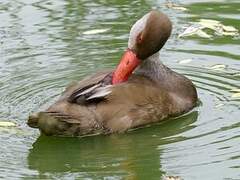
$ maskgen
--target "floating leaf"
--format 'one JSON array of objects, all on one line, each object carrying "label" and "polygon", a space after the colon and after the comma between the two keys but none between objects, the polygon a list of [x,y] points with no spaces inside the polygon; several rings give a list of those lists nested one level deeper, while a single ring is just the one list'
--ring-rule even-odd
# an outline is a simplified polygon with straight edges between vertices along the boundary
[{"label": "floating leaf", "polygon": [[238,88],[234,89],[231,89],[230,92],[239,92],[240,94],[240,89],[236,89]]},{"label": "floating leaf", "polygon": [[222,70],[226,68],[226,65],[222,64],[216,64],[218,65],[214,65],[209,68],[209,69],[214,70]]},{"label": "floating leaf", "polygon": [[172,9],[184,11],[188,10],[187,9],[187,8],[179,6],[173,6]]},{"label": "floating leaf", "polygon": [[31,132],[26,130],[21,129],[17,127],[0,127],[0,133],[9,134],[13,134],[23,136],[27,136],[31,135]]},{"label": "floating leaf", "polygon": [[201,30],[199,30],[199,32],[198,30],[196,34],[200,37],[205,38],[211,38],[212,36],[208,34]]},{"label": "floating leaf", "polygon": [[198,31],[202,29],[203,28],[199,26],[195,26],[193,25],[189,27],[185,29],[186,30],[177,37],[181,38],[179,37],[185,37],[190,36],[196,34],[197,34]]},{"label": "floating leaf", "polygon": [[219,33],[218,31],[219,35],[230,36],[236,36],[240,35],[236,32],[228,32],[220,31]]},{"label": "floating leaf", "polygon": [[168,8],[176,10],[185,11],[188,9],[186,8],[181,6],[173,3],[174,2],[168,2],[170,1],[166,2],[165,6]]},{"label": "floating leaf", "polygon": [[213,30],[219,34],[217,35],[231,36],[235,36],[239,35],[238,32],[238,31],[235,27],[231,26],[226,26],[222,24],[218,21],[209,19],[199,19],[201,20],[197,23],[200,25],[204,27],[204,28],[208,28]]},{"label": "floating leaf", "polygon": [[214,106],[217,108],[224,106],[224,105],[225,104],[221,103]]},{"label": "floating leaf", "polygon": [[184,37],[189,36],[196,35],[203,38],[210,38],[213,37],[202,30],[209,29],[210,29],[214,31],[216,35],[223,36],[239,36],[239,32],[238,31],[235,27],[231,26],[226,26],[222,24],[219,21],[210,19],[200,19],[199,22],[197,22],[192,25],[186,29],[185,30],[183,33],[178,36],[179,37]]},{"label": "floating leaf", "polygon": [[0,127],[14,127],[17,125],[15,123],[7,121],[0,121]]},{"label": "floating leaf", "polygon": [[217,30],[215,29],[220,28],[221,24],[219,21],[208,19],[199,19],[201,20],[197,23],[200,25],[204,27],[204,28],[208,28],[213,30]]},{"label": "floating leaf", "polygon": [[82,34],[86,35],[90,35],[103,33],[108,31],[110,29],[92,29],[94,30],[89,30],[82,33]]},{"label": "floating leaf", "polygon": [[226,26],[222,25],[222,27],[224,31],[233,32],[238,32],[238,31],[235,27],[231,26]]},{"label": "floating leaf", "polygon": [[218,25],[216,24],[221,24],[219,21],[210,19],[200,19],[200,22],[198,22],[206,25],[213,24]]},{"label": "floating leaf", "polygon": [[239,92],[232,94],[232,96],[230,97],[235,98],[240,98],[240,92]]},{"label": "floating leaf", "polygon": [[186,64],[191,62],[193,60],[191,59],[186,59],[178,61],[179,64]]}]

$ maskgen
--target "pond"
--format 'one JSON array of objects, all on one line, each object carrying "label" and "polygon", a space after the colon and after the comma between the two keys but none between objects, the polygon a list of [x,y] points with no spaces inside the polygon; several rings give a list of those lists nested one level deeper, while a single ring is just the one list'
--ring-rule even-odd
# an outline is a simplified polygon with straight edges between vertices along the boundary
[{"label": "pond", "polygon": [[[201,0],[188,1],[184,0],[175,1],[149,0],[144,1],[130,0],[80,0],[76,1],[72,0],[65,1],[61,0],[2,0],[0,6],[0,122],[6,121],[17,125],[13,127],[0,127],[0,178],[7,179],[83,179],[160,179],[164,174],[168,175],[179,176],[184,179],[207,179],[211,180],[228,179],[240,179],[240,45],[240,14],[240,2],[236,0]],[[71,81],[79,80],[85,76],[101,69],[115,67],[127,45],[128,34],[131,26],[135,21],[152,8],[161,10],[169,16],[173,23],[173,32],[170,39],[161,51],[161,60],[168,66],[174,70],[185,75],[193,81],[197,88],[199,96],[199,106],[183,116],[123,134],[119,134],[81,138],[65,138],[41,136],[38,130],[29,128],[26,123],[29,113],[43,109],[53,102]]]}]

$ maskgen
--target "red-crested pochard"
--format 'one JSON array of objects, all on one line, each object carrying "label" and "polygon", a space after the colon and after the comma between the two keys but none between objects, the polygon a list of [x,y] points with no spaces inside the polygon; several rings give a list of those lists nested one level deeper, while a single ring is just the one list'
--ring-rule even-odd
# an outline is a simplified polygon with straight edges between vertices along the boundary
[{"label": "red-crested pochard", "polygon": [[103,134],[121,132],[151,123],[160,121],[169,117],[180,115],[192,109],[197,103],[197,93],[195,88],[190,80],[166,67],[159,59],[159,51],[166,42],[171,33],[172,26],[168,17],[159,11],[153,10],[145,15],[132,26],[130,33],[127,50],[125,51],[119,64],[115,70],[102,72],[95,74],[80,81],[68,87],[58,101],[49,107],[46,111],[37,113],[29,117],[28,124],[30,127],[39,128],[41,132],[47,135],[82,136],[82,135]]}]

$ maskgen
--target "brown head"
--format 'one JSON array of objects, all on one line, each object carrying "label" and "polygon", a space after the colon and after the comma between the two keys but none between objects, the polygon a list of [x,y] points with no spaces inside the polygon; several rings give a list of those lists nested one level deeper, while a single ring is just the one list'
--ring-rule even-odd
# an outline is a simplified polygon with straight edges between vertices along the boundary
[{"label": "brown head", "polygon": [[169,19],[166,15],[156,10],[152,10],[136,22],[132,27],[130,33],[128,44],[128,48],[124,54],[118,66],[113,75],[112,84],[115,84],[126,81],[131,74],[138,65],[143,61],[160,50],[164,45],[168,39],[171,33],[172,27],[171,21]]}]

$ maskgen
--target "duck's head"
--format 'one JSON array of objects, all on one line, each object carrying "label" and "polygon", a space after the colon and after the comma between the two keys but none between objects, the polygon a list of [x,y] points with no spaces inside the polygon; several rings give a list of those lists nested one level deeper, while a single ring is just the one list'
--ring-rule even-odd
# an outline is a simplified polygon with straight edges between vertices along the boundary
[{"label": "duck's head", "polygon": [[128,48],[123,55],[121,60],[113,75],[112,84],[116,84],[127,80],[134,70],[142,61],[147,60],[151,56],[160,50],[164,45],[169,37],[171,33],[172,26],[171,22],[168,17],[164,14],[156,10],[152,10],[136,22],[131,28],[130,33],[128,44]]}]

